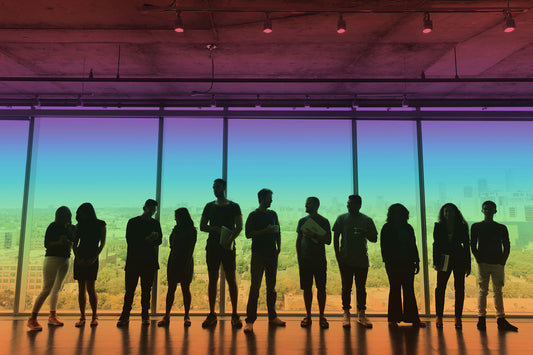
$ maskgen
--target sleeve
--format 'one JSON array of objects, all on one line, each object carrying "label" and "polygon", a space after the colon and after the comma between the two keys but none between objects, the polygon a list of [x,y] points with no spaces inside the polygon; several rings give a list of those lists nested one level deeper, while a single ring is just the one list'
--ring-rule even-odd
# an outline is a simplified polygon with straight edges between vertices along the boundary
[{"label": "sleeve", "polygon": [[332,229],[333,231],[341,233],[343,228],[343,226],[342,215],[337,217],[336,221],[335,221]]},{"label": "sleeve", "polygon": [[278,217],[276,212],[275,211],[271,211],[273,215],[274,221],[274,225],[276,225],[280,226]]},{"label": "sleeve", "polygon": [[510,242],[508,230],[506,226],[502,225],[502,240],[503,252],[501,264],[505,265],[510,253]]},{"label": "sleeve", "polygon": [[301,227],[304,222],[305,218],[303,218],[299,220],[297,225],[296,232],[298,234],[302,233],[301,232]]},{"label": "sleeve", "polygon": [[252,237],[248,234],[251,232],[255,230],[254,212],[251,212],[248,216],[245,223],[245,234],[246,238],[250,238]]},{"label": "sleeve", "polygon": [[377,230],[373,221],[371,218],[368,218],[368,232],[366,237],[369,241],[374,243],[377,242]]},{"label": "sleeve", "polygon": [[130,219],[127,224],[126,231],[126,240],[128,244],[133,243],[135,243],[134,238],[134,232],[133,219]]},{"label": "sleeve", "polygon": [[234,204],[234,216],[242,216],[242,212],[240,207],[239,204],[235,203]]},{"label": "sleeve", "polygon": [[201,218],[206,218],[208,222],[209,220],[209,215],[210,207],[210,203],[207,203],[204,208],[202,214]]},{"label": "sleeve", "polygon": [[420,262],[418,251],[416,243],[416,239],[415,235],[414,230],[410,224],[409,226],[409,230],[411,237],[411,261],[416,262]]}]

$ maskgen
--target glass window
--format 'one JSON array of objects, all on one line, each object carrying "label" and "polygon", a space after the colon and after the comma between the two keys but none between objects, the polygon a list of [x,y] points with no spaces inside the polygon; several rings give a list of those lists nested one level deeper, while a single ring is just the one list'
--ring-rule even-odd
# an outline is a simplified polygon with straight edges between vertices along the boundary
[{"label": "glass window", "polygon": [[[438,219],[439,210],[444,203],[451,202],[457,205],[470,226],[474,223],[483,220],[481,206],[484,201],[491,200],[497,204],[497,213],[493,219],[507,226],[511,242],[511,252],[505,270],[504,303],[506,312],[512,314],[533,313],[533,268],[530,263],[533,258],[533,187],[532,141],[533,122],[423,122],[424,159],[427,205],[429,248],[432,244],[433,225]],[[478,290],[477,279],[477,264],[472,257],[472,275],[466,279],[466,294],[464,313],[476,314]],[[445,306],[445,312],[453,314],[454,308],[453,279],[448,282]],[[430,289],[434,290],[436,282],[436,272],[430,272]],[[493,309],[492,296],[488,295],[488,313]],[[432,252],[430,248],[429,255],[431,261]]]},{"label": "glass window", "polygon": [[[419,199],[417,150],[416,137],[416,123],[404,121],[357,121],[357,147],[359,179],[358,183],[359,193],[362,198],[362,205],[361,212],[367,215],[373,219],[379,234],[386,220],[388,208],[395,203],[401,203],[409,210],[410,214],[409,222],[415,231],[419,256],[422,261],[422,252]],[[376,244],[368,243],[368,250],[370,265],[367,283],[367,302],[368,312],[387,312],[388,304],[389,282],[382,259],[379,238]],[[415,289],[419,313],[424,313],[423,277],[421,272],[415,278]],[[422,262],[420,266],[422,271]]]},{"label": "glass window", "polygon": [[[70,208],[75,223],[75,211],[81,203],[92,202],[98,217],[107,223],[107,243],[100,257],[100,267],[97,283],[100,310],[118,311],[122,306],[124,291],[124,266],[126,254],[125,230],[128,219],[141,214],[143,205],[147,198],[155,198],[157,154],[158,119],[64,118],[40,118],[40,123],[35,174],[35,197],[30,252],[30,270],[37,271],[37,278],[28,280],[25,309],[29,310],[41,287],[42,267],[45,250],[43,245],[46,228],[54,219],[55,210],[60,206],[64,205]],[[72,277],[72,264],[59,297],[58,310],[77,310],[77,283]],[[140,301],[136,299],[134,309],[140,309]]]},{"label": "glass window", "polygon": [[[164,122],[164,141],[161,222],[164,235],[163,244],[160,250],[160,268],[159,277],[160,285],[158,293],[158,312],[164,312],[167,289],[167,273],[166,266],[170,250],[169,245],[169,236],[175,224],[174,217],[174,212],[177,208],[186,207],[190,213],[198,232],[194,256],[194,276],[191,286],[191,293],[192,299],[191,312],[208,310],[208,298],[207,293],[208,279],[207,268],[205,260],[205,247],[208,233],[200,232],[200,219],[205,204],[215,199],[212,188],[214,179],[222,177],[223,119],[181,119],[166,118]],[[180,287],[177,289],[173,310],[183,312],[183,301]]]},{"label": "glass window", "polygon": [[[2,196],[2,205],[0,209],[0,250],[0,272],[7,276],[6,271],[15,271],[17,266],[21,221],[25,174],[29,123],[25,121],[6,121],[0,120],[0,165],[2,172],[0,176],[0,196]],[[15,272],[10,272],[10,278],[0,280],[2,291],[0,291],[0,311],[13,312],[15,287]]]},{"label": "glass window", "polygon": [[[299,285],[299,276],[295,245],[297,221],[306,215],[304,206],[307,196],[317,196],[321,202],[319,213],[329,219],[331,226],[339,214],[344,214],[347,196],[353,192],[351,121],[293,120],[230,120],[229,126],[228,181],[228,193],[230,198],[240,204],[245,222],[249,214],[258,207],[257,192],[262,188],[268,188],[274,191],[272,209],[277,212],[280,222],[282,237],[282,245],[277,274],[277,309],[281,311],[304,311],[304,306],[302,294]],[[237,276],[239,288],[239,311],[245,311],[250,285],[250,275],[249,268],[251,253],[251,240],[245,239],[244,230],[237,240]],[[333,246],[326,246],[328,264],[327,311],[341,311],[340,278],[334,255]],[[259,310],[266,311],[264,280],[259,301]],[[317,307],[315,301],[313,307]]]}]

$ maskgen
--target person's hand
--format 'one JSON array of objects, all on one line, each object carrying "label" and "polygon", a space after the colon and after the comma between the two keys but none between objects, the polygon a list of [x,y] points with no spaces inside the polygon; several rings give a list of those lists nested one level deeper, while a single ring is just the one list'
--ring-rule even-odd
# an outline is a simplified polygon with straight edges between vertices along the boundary
[{"label": "person's hand", "polygon": [[279,249],[281,248],[276,248],[276,252],[275,250],[276,256],[279,255],[281,250]]},{"label": "person's hand", "polygon": [[417,275],[419,273],[420,269],[419,262],[415,262],[414,266],[415,266],[414,274]]}]

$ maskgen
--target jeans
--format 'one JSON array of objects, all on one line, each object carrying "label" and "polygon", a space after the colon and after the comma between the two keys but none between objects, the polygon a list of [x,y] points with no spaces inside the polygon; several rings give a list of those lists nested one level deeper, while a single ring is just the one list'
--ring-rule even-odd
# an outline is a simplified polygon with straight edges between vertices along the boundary
[{"label": "jeans", "polygon": [[260,255],[262,254],[252,252],[250,271],[251,271],[251,283],[247,307],[247,314],[246,323],[253,323],[257,318],[257,306],[263,274],[265,273],[267,306],[269,320],[275,319],[277,315],[275,308],[276,299],[277,295],[275,290],[276,282],[278,259],[278,255]]},{"label": "jeans", "polygon": [[139,277],[141,281],[141,295],[142,317],[148,317],[150,306],[150,300],[151,290],[155,274],[155,270],[151,268],[130,267],[125,270],[125,288],[124,303],[121,317],[125,318],[129,317],[132,307],[136,287],[137,287]]},{"label": "jeans", "polygon": [[353,267],[339,262],[339,268],[341,276],[342,288],[342,303],[344,311],[351,309],[351,299],[352,285],[355,278],[357,306],[358,311],[366,310],[366,283],[368,272],[368,267],[364,268]]},{"label": "jeans", "polygon": [[[414,289],[414,268],[412,270],[386,266],[386,269],[389,280],[390,286],[388,305],[388,321],[393,322],[398,322],[403,321],[407,323],[415,323],[420,322]],[[403,291],[403,303],[402,300],[402,289]]]},{"label": "jeans", "polygon": [[69,258],[54,256],[46,256],[44,260],[43,269],[43,284],[42,289],[35,301],[32,312],[37,314],[48,296],[50,294],[50,311],[56,311],[58,300],[58,294],[62,286],[63,281],[68,271],[69,265]]},{"label": "jeans", "polygon": [[436,314],[439,318],[443,316],[443,312],[445,300],[445,294],[447,283],[453,270],[454,277],[455,299],[455,317],[460,318],[462,317],[465,293],[465,268],[461,265],[451,265],[448,271],[437,271],[437,284],[435,290],[435,294]]},{"label": "jeans", "polygon": [[503,296],[502,289],[504,285],[504,280],[505,276],[504,271],[504,265],[496,264],[478,263],[479,278],[478,281],[480,290],[478,304],[478,308],[479,316],[486,316],[486,309],[488,290],[490,278],[492,277],[492,282],[494,297],[494,303],[496,310],[497,317],[504,317],[505,315],[503,303]]}]

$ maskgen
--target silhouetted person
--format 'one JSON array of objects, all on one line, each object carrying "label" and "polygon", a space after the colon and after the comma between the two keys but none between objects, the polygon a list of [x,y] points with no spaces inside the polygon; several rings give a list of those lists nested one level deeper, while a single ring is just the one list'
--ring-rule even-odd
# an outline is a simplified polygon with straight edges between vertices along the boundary
[{"label": "silhouetted person", "polygon": [[437,273],[437,283],[435,291],[436,321],[437,328],[443,328],[443,314],[446,286],[452,271],[454,275],[455,301],[455,327],[459,329],[462,328],[462,316],[465,293],[465,276],[470,275],[471,268],[470,245],[468,225],[456,205],[448,203],[441,207],[439,214],[439,222],[435,223],[433,234],[433,266]]},{"label": "silhouetted person", "polygon": [[488,293],[489,280],[492,278],[492,283],[494,295],[494,304],[496,309],[498,329],[504,331],[517,331],[518,328],[510,324],[505,318],[502,289],[504,285],[504,270],[506,262],[510,253],[510,242],[507,227],[494,221],[494,215],[497,211],[496,204],[492,201],[485,201],[482,205],[482,212],[484,215],[484,220],[473,224],[471,228],[471,250],[478,264],[479,277],[478,281],[480,290],[478,307],[479,313],[477,328],[482,331],[486,330],[486,301]]},{"label": "silhouetted person", "polygon": [[213,191],[217,200],[207,203],[203,211],[200,224],[200,230],[209,233],[206,248],[206,260],[208,271],[209,281],[208,292],[210,313],[202,324],[203,329],[217,325],[217,316],[215,312],[215,307],[217,292],[217,285],[219,274],[220,264],[222,264],[230,295],[230,299],[232,304],[232,314],[231,323],[234,328],[242,328],[242,322],[237,312],[238,298],[238,292],[235,275],[236,265],[236,253],[234,241],[242,230],[243,223],[241,210],[238,204],[226,198],[226,181],[222,179],[215,179],[213,186]]},{"label": "silhouetted person", "polygon": [[[390,206],[387,215],[387,220],[382,228],[380,239],[382,257],[385,264],[390,286],[388,305],[388,320],[390,326],[396,327],[399,322],[411,323],[415,327],[424,327],[427,325],[420,321],[414,290],[414,276],[419,273],[419,258],[414,231],[411,225],[408,224],[409,212],[403,205],[398,203]],[[402,300],[402,289],[403,291],[403,303]]]},{"label": "silhouetted person", "polygon": [[276,298],[277,295],[275,290],[278,261],[281,245],[281,239],[279,221],[276,212],[268,208],[271,206],[273,192],[268,189],[263,189],[258,192],[259,207],[254,211],[250,213],[247,219],[245,229],[246,238],[252,238],[252,252],[250,268],[251,276],[251,283],[247,307],[247,313],[246,324],[244,328],[244,332],[249,333],[253,333],[253,324],[257,318],[257,306],[260,288],[263,276],[265,273],[267,306],[269,320],[269,324],[273,326],[285,326],[287,323],[278,318],[275,308]]},{"label": "silhouetted person", "polygon": [[180,208],[175,211],[175,217],[176,225],[172,231],[169,240],[170,249],[171,249],[167,264],[167,273],[168,287],[166,299],[166,307],[165,314],[162,319],[158,322],[158,326],[168,326],[170,322],[170,313],[174,300],[177,284],[180,283],[183,297],[184,313],[184,326],[190,326],[191,324],[189,313],[191,302],[191,297],[190,286],[193,276],[194,265],[193,254],[197,238],[197,232],[192,219],[187,208]]},{"label": "silhouetted person", "polygon": [[128,324],[136,287],[140,277],[141,289],[142,325],[150,325],[149,315],[151,290],[156,270],[159,269],[158,256],[158,247],[162,241],[162,233],[160,223],[152,217],[155,213],[158,205],[157,201],[148,198],[143,208],[143,214],[133,218],[128,221],[126,232],[127,248],[127,253],[125,271],[125,290],[123,310],[117,323],[117,327],[127,326]]},{"label": "silhouetted person", "polygon": [[297,228],[297,233],[296,248],[298,257],[300,280],[300,286],[303,291],[306,310],[306,316],[301,322],[301,327],[306,327],[310,326],[312,322],[311,314],[313,291],[312,293],[313,277],[317,290],[317,297],[319,308],[319,324],[321,328],[329,328],[329,324],[324,316],[324,312],[326,301],[327,264],[325,252],[325,245],[331,244],[331,230],[329,221],[318,213],[318,209],[320,205],[319,199],[315,197],[310,197],[306,199],[305,207],[306,211],[309,215],[299,220]]},{"label": "silhouetted person", "polygon": [[46,298],[50,295],[50,313],[48,319],[48,325],[55,326],[61,326],[65,324],[57,318],[56,312],[58,299],[58,294],[62,286],[63,281],[68,271],[70,253],[72,242],[75,238],[75,229],[71,223],[71,213],[68,207],[62,206],[55,211],[55,220],[48,227],[45,234],[44,243],[46,250],[43,267],[43,285],[40,293],[35,300],[31,315],[27,322],[27,326],[32,330],[42,330],[42,326],[38,323],[37,318],[39,312]]},{"label": "silhouetted person", "polygon": [[78,300],[80,312],[80,320],[75,324],[76,328],[85,325],[86,291],[89,296],[89,301],[92,311],[92,318],[90,326],[98,326],[97,300],[97,296],[95,288],[95,284],[99,267],[99,255],[105,246],[106,238],[106,223],[98,219],[93,206],[89,203],[83,203],[78,209],[76,213],[77,227],[77,237],[73,245],[73,250],[75,255],[74,266],[74,279],[78,281],[79,291]]},{"label": "silhouetted person", "polygon": [[[334,236],[334,248],[341,276],[342,286],[342,304],[344,312],[343,323],[343,328],[349,328],[351,325],[350,321],[351,297],[352,285],[355,279],[356,292],[357,298],[358,322],[365,327],[372,328],[372,323],[366,318],[366,282],[368,273],[369,263],[367,252],[367,240],[374,243],[377,242],[377,231],[372,219],[360,212],[362,201],[360,195],[350,195],[347,204],[348,213],[339,216],[333,226]],[[341,237],[340,242],[339,246],[339,237]]]}]

